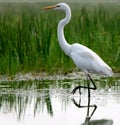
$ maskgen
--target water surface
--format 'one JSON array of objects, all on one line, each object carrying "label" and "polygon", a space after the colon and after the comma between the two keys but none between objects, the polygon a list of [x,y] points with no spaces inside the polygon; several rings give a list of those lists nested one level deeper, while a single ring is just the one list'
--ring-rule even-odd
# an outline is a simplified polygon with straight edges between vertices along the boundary
[{"label": "water surface", "polygon": [[32,81],[32,80],[28,81],[6,82],[5,81],[0,83],[0,120],[2,124],[7,125],[31,125],[35,124],[36,125],[40,124],[49,125],[67,125],[65,124],[74,125],[119,125],[120,121],[119,115],[120,113],[120,80],[119,76],[114,78],[107,78],[95,79],[95,83],[96,83],[98,89],[94,91],[91,90],[91,95],[90,104],[88,104],[88,91],[84,89],[81,90],[82,93],[80,97],[79,92],[78,90],[74,96],[71,93],[72,89],[79,84],[83,85],[87,85],[85,80],[75,79],[53,80],[36,80]]}]

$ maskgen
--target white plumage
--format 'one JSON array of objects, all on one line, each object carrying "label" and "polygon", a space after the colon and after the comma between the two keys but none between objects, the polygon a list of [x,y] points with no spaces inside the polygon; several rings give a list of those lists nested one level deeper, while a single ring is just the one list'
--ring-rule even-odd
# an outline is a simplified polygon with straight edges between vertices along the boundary
[{"label": "white plumage", "polygon": [[[102,75],[112,76],[113,73],[111,68],[94,52],[90,49],[83,45],[76,43],[72,44],[68,44],[64,36],[64,27],[68,22],[69,24],[69,22],[71,18],[71,11],[69,6],[65,3],[61,3],[51,6],[46,7],[43,9],[57,9],[64,10],[66,14],[65,18],[61,20],[60,21],[57,28],[57,32],[59,43],[61,48],[65,53],[67,55],[72,59],[75,64],[80,70],[84,72],[87,78],[87,79],[91,80],[94,85],[95,88],[92,89],[96,89],[95,85],[89,74],[89,73],[104,74]],[[73,93],[75,92],[78,87],[76,88],[75,88]]]},{"label": "white plumage", "polygon": [[72,45],[71,46],[71,57],[73,61],[79,69],[83,71],[86,70],[88,72],[92,73],[101,74],[105,75],[110,76],[112,75],[112,71],[110,67],[94,52],[88,48],[82,45],[78,44],[74,44]]}]

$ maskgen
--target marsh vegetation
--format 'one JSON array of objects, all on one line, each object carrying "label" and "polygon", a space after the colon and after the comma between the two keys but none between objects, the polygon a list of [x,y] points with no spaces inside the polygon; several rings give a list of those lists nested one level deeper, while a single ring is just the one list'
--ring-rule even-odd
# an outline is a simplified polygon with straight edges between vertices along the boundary
[{"label": "marsh vegetation", "polygon": [[[35,71],[39,72],[44,71],[51,73],[59,72],[63,72],[63,73],[72,71],[76,68],[73,63],[61,50],[59,46],[57,38],[56,31],[57,24],[60,19],[64,17],[64,12],[52,11],[54,12],[40,10],[45,5],[42,3],[35,4],[33,3],[26,4],[24,3],[4,3],[0,5],[0,74],[9,74],[7,75],[15,74],[18,72],[28,72]],[[87,46],[93,50],[102,57],[104,61],[108,63],[116,73],[120,71],[120,9],[119,4],[89,4],[70,4],[72,11],[72,18],[70,23],[66,26],[65,31],[65,35],[68,42],[71,43],[77,42]]]}]

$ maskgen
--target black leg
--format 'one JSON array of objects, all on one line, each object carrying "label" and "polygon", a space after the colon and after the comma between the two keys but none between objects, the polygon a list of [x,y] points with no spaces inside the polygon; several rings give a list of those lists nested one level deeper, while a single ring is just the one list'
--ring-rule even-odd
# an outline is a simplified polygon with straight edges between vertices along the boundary
[{"label": "black leg", "polygon": [[90,102],[90,83],[88,78],[87,77],[87,81],[88,91],[88,105],[87,116],[89,116],[89,112]]},{"label": "black leg", "polygon": [[[88,89],[88,96],[90,96],[90,89],[94,90],[98,89],[97,88],[94,82],[89,74],[86,74],[87,80],[87,85],[88,83],[87,87],[85,86],[78,86],[73,89],[71,93],[74,94],[76,91],[77,90],[79,89],[80,96],[81,94],[81,93],[80,89],[83,88]],[[91,87],[89,81],[91,81],[93,85],[93,87]]]},{"label": "black leg", "polygon": [[94,82],[89,74],[87,74],[87,75],[89,79],[87,80],[90,80],[92,82],[93,86],[94,87],[91,87],[89,86],[90,89],[96,90],[97,88]]},{"label": "black leg", "polygon": [[[86,118],[89,118],[90,119],[93,115],[97,108],[97,106],[95,105],[90,105],[90,98],[88,98],[88,105],[81,105],[81,97],[79,100],[79,104],[74,98],[73,96],[72,100],[76,107],[77,106],[79,108],[87,108],[87,113]],[[90,108],[93,108],[93,110],[90,114]]]},{"label": "black leg", "polygon": [[82,86],[78,86],[74,88],[71,93],[74,94],[79,88],[79,92],[81,96],[81,88],[88,88],[83,86]]},{"label": "black leg", "polygon": [[[96,105],[90,105],[90,98],[91,96],[90,91],[91,89],[96,90],[97,88],[94,82],[89,74],[86,74],[87,80],[87,87],[85,86],[78,86],[73,89],[72,93],[74,94],[78,88],[79,90],[80,96],[81,94],[81,90],[80,92],[81,88],[87,88],[88,90],[88,104],[86,105],[81,105],[81,98],[79,99],[79,103],[77,103],[74,99],[74,97],[72,100],[75,105],[80,108],[84,108],[87,107],[87,113],[85,123],[87,125],[89,124],[90,120],[94,113],[97,107]],[[90,114],[90,108],[93,107],[94,108],[92,112]],[[93,86],[90,86],[90,82],[92,82]]]}]

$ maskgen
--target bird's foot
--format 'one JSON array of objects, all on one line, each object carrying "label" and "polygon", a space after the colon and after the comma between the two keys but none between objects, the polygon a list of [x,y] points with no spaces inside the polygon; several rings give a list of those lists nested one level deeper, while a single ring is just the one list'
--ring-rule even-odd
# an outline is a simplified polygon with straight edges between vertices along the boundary
[{"label": "bird's foot", "polygon": [[74,88],[71,93],[74,94],[75,94],[75,93],[79,88],[79,93],[81,96],[81,86],[78,86]]}]

